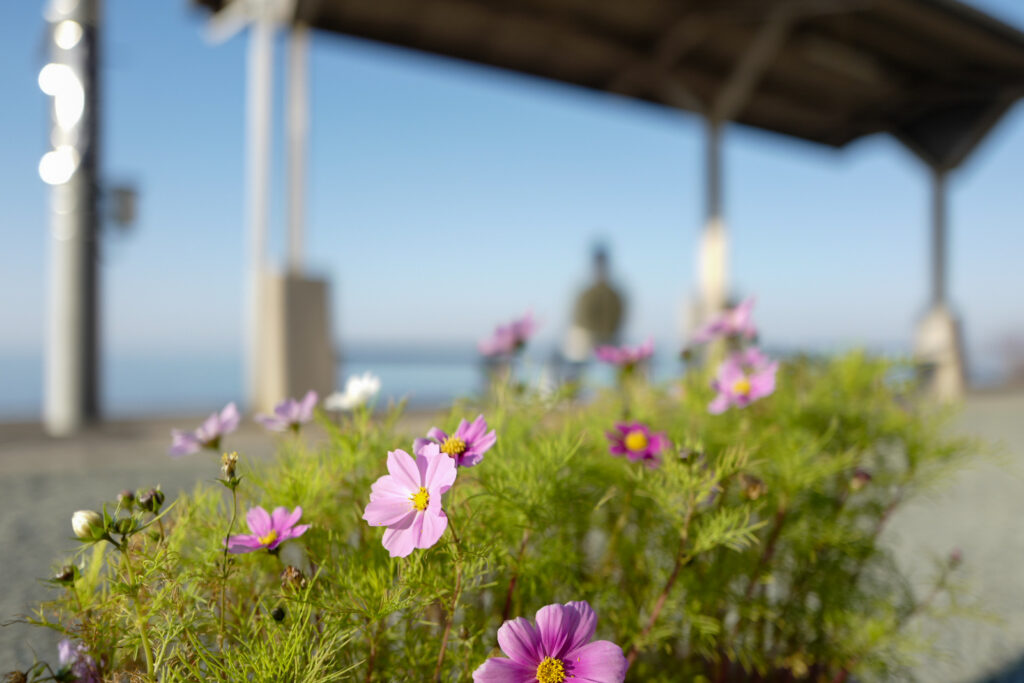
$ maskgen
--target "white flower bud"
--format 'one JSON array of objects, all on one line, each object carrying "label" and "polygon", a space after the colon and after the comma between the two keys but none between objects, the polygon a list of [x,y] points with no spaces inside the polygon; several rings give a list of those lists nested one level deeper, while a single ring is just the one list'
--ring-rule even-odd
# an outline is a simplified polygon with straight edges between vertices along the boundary
[{"label": "white flower bud", "polygon": [[86,540],[93,540],[103,531],[103,519],[97,512],[89,510],[81,510],[75,512],[72,517],[72,525],[74,533],[79,539]]}]

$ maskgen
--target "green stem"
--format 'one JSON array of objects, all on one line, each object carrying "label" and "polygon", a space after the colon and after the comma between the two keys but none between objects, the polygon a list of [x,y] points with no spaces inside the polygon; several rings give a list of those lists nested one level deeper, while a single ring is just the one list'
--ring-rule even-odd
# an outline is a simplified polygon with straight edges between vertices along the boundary
[{"label": "green stem", "polygon": [[223,644],[225,628],[226,594],[226,585],[228,577],[228,540],[232,532],[237,516],[237,498],[236,489],[233,485],[231,488],[232,500],[232,514],[227,534],[224,543],[223,558],[222,579],[220,589],[220,604],[219,637],[220,643]]},{"label": "green stem", "polygon": [[680,545],[676,555],[674,566],[662,590],[656,599],[647,623],[636,640],[627,658],[628,663],[632,665],[638,656],[641,646],[655,625],[673,587],[682,569],[691,559],[692,555],[686,552],[689,530],[696,502],[691,499],[688,508],[680,539]]},{"label": "green stem", "polygon": [[142,616],[136,583],[136,576],[132,565],[129,556],[126,539],[122,539],[122,544],[118,546],[122,553],[122,557],[124,561],[132,586],[132,597],[136,621],[142,643],[146,664],[147,676],[152,680],[154,673],[153,656],[147,633],[146,623]]},{"label": "green stem", "polygon": [[452,627],[462,590],[463,562],[459,537],[449,515],[449,525],[455,545],[456,576],[450,612],[447,616],[437,661],[433,677],[434,681],[440,683],[441,679],[441,672]]}]

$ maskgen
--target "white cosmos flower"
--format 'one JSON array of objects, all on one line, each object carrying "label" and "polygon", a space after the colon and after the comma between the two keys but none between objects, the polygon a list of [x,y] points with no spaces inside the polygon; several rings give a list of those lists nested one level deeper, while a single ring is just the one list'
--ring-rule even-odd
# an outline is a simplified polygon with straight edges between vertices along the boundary
[{"label": "white cosmos flower", "polygon": [[349,411],[365,404],[374,398],[380,390],[381,383],[379,378],[369,372],[359,375],[353,375],[347,378],[344,392],[336,392],[328,396],[323,403],[326,410],[336,410]]}]

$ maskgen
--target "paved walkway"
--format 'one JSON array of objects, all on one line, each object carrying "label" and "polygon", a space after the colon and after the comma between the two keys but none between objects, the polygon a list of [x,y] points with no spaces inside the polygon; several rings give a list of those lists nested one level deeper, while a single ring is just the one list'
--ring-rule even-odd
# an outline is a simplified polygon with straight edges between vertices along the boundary
[{"label": "paved walkway", "polygon": [[[970,587],[970,595],[1001,620],[987,624],[961,618],[943,625],[933,635],[945,655],[928,662],[917,672],[919,680],[931,683],[965,683],[985,680],[1024,681],[1024,672],[1007,677],[1024,652],[1024,491],[1024,395],[1018,394],[971,396],[958,422],[959,430],[1005,444],[1002,462],[984,461],[957,476],[952,485],[926,500],[915,502],[895,516],[886,536],[914,581],[924,585],[931,557],[944,557],[954,546],[962,549],[965,558],[962,575]],[[217,465],[212,455],[172,459],[164,455],[172,422],[166,421],[112,424],[73,440],[50,440],[34,425],[0,425],[0,587],[0,622],[49,596],[53,589],[38,582],[77,546],[70,533],[69,516],[74,510],[95,507],[97,500],[114,498],[124,488],[138,489],[160,483],[170,495],[193,487],[198,481],[215,476]],[[54,659],[56,639],[19,624],[0,629],[0,673],[30,664],[34,646],[42,658]],[[267,457],[274,442],[255,428],[247,425],[231,437],[230,446],[250,457]],[[417,433],[425,428],[430,416],[408,417],[406,432]],[[177,420],[179,426],[198,424],[199,419]]]}]

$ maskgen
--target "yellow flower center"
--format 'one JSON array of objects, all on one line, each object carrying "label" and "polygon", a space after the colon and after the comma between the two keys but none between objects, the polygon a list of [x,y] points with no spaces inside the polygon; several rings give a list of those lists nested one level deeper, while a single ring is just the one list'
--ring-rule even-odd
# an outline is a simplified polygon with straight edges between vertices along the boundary
[{"label": "yellow flower center", "polygon": [[561,683],[567,679],[562,661],[549,657],[545,657],[542,662],[538,665],[535,677],[539,683]]},{"label": "yellow flower center", "polygon": [[277,530],[271,529],[266,535],[258,537],[259,542],[263,545],[269,546],[271,544],[276,541],[279,535]]},{"label": "yellow flower center", "polygon": [[751,390],[751,385],[749,379],[744,377],[735,382],[732,388],[734,393],[741,395],[748,395]]},{"label": "yellow flower center", "polygon": [[647,447],[649,442],[646,434],[641,430],[632,430],[625,436],[624,443],[628,450],[635,452],[645,450]]},{"label": "yellow flower center", "polygon": [[440,447],[440,451],[452,457],[458,456],[465,452],[467,447],[465,442],[461,438],[454,436],[449,436]]},{"label": "yellow flower center", "polygon": [[410,500],[416,510],[423,511],[428,507],[429,499],[429,495],[428,490],[424,487],[420,487],[417,493],[410,496]]}]

